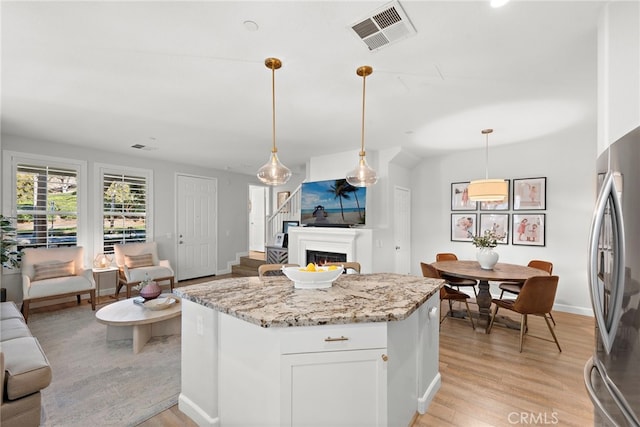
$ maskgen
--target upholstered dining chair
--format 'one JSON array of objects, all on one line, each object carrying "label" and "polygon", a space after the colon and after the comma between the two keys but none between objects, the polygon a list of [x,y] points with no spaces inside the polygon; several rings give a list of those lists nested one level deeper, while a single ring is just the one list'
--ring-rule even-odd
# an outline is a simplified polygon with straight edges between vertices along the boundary
[{"label": "upholstered dining chair", "polygon": [[[478,284],[476,280],[470,279],[460,278],[445,274],[443,274],[442,277],[448,284],[455,287],[460,291],[460,287],[472,287],[475,296],[477,299],[477,292],[475,287]],[[453,253],[437,253],[436,256],[436,261],[453,261],[458,260],[457,256]]]},{"label": "upholstered dining chair", "polygon": [[359,262],[355,262],[351,261],[353,262],[328,262],[323,265],[330,265],[343,266],[345,270],[345,273],[349,274],[351,269],[353,273],[354,272],[359,274],[361,271],[361,266]]},{"label": "upholstered dining chair", "polygon": [[[499,284],[499,289],[501,289],[500,299],[502,299],[505,292],[513,294],[518,295],[523,285],[523,282],[503,282]],[[535,268],[546,272],[551,276],[553,269],[553,265],[551,262],[540,260],[532,260],[528,263],[528,267]],[[551,319],[555,327],[556,323],[550,312],[549,314]]]},{"label": "upholstered dining chair", "polygon": [[[447,300],[449,305],[449,310],[445,315],[440,317],[440,325],[449,314],[452,313],[452,301],[463,301],[466,307],[467,313],[473,329],[476,330],[467,300],[470,298],[469,295],[445,285],[440,290],[440,301]],[[429,264],[420,262],[423,277],[438,279],[442,279],[439,271]]]},{"label": "upholstered dining chair", "polygon": [[299,267],[299,264],[263,264],[258,267],[258,277],[273,276],[283,276],[282,267]]},{"label": "upholstered dining chair", "polygon": [[[490,332],[499,309],[502,308],[513,311],[521,315],[520,329],[520,347],[519,351],[522,353],[524,337],[528,330],[528,315],[536,315],[544,318],[548,328],[560,352],[562,351],[557,338],[549,321],[549,315],[553,307],[559,278],[556,276],[535,276],[526,280],[522,286],[520,292],[515,300],[493,299],[495,306],[487,332]],[[545,338],[539,337],[535,337],[548,341],[552,341]]]},{"label": "upholstered dining chair", "polygon": [[139,283],[147,277],[155,281],[160,285],[164,282],[168,282],[172,292],[174,285],[174,272],[168,260],[159,260],[158,255],[156,242],[144,242],[142,243],[114,244],[114,257],[119,270],[119,279],[115,294],[116,299],[122,287],[126,286],[126,297],[131,298],[131,288]]}]

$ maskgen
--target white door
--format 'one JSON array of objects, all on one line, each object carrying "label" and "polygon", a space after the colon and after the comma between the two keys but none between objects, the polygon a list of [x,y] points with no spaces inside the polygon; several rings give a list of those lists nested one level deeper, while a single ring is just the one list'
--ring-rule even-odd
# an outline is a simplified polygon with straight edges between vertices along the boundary
[{"label": "white door", "polygon": [[395,273],[404,274],[409,274],[411,271],[411,252],[410,248],[411,242],[411,218],[410,214],[411,204],[411,197],[410,190],[396,186],[394,189],[394,216],[393,220],[394,224],[395,263]]},{"label": "white door", "polygon": [[217,274],[217,179],[182,175],[177,175],[177,215],[178,259],[177,274],[178,280],[183,280]]},{"label": "white door", "polygon": [[266,203],[268,191],[267,187],[253,186],[249,186],[250,202],[249,225],[249,237],[250,235],[249,249],[252,251],[264,252],[265,235]]}]

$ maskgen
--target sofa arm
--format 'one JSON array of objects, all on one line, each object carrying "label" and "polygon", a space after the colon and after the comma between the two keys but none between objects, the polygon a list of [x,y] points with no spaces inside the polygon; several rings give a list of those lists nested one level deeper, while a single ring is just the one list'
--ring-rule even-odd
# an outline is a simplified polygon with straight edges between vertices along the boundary
[{"label": "sofa arm", "polygon": [[31,283],[31,279],[28,275],[24,274],[22,276],[23,297],[24,298],[28,296],[30,292]]},{"label": "sofa arm", "polygon": [[159,266],[166,267],[164,268],[170,269],[173,275],[173,270],[170,265],[169,260],[159,260]]},{"label": "sofa arm", "polygon": [[82,269],[84,270],[80,270],[80,274],[78,275],[81,275],[87,279],[92,285],[92,288],[95,288],[96,286],[93,274],[93,271],[89,269]]}]

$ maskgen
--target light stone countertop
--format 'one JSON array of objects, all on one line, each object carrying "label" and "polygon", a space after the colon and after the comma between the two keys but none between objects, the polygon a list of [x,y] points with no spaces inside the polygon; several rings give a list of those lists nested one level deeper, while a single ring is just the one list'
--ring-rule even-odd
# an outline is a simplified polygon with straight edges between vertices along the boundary
[{"label": "light stone countertop", "polygon": [[332,288],[320,289],[295,289],[292,281],[282,276],[262,277],[244,277],[218,280],[174,289],[175,294],[185,299],[263,327],[315,326],[320,325],[395,321],[405,319],[432,296],[438,292],[444,281],[416,276],[386,273],[374,274],[343,274],[333,284]]}]

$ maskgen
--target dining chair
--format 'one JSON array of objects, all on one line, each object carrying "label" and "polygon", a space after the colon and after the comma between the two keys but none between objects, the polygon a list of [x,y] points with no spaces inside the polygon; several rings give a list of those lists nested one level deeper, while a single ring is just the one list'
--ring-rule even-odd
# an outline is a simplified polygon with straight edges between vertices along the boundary
[{"label": "dining chair", "polygon": [[[455,301],[463,301],[466,307],[467,313],[473,329],[475,330],[475,326],[467,300],[470,298],[469,295],[445,285],[440,288],[440,301],[447,300],[449,305],[449,310],[445,315],[440,317],[440,324],[448,317],[449,313],[453,313],[452,302]],[[421,262],[420,264],[423,276],[425,277],[437,279],[442,279],[439,271],[429,264]]]},{"label": "dining chair", "polygon": [[[549,316],[553,306],[557,289],[558,281],[558,276],[535,276],[526,280],[522,286],[520,292],[515,300],[495,299],[492,300],[495,306],[487,332],[490,332],[499,309],[502,308],[513,311],[521,315],[520,329],[520,347],[519,351],[522,352],[524,336],[528,331],[528,315],[534,315],[543,317],[552,336],[560,352],[562,351],[557,338],[549,321]],[[545,338],[533,336],[548,341],[552,341]]]},{"label": "dining chair", "polygon": [[271,276],[283,276],[282,267],[299,267],[299,264],[263,264],[258,267],[258,277]]},{"label": "dining chair", "polygon": [[322,265],[332,265],[341,266],[341,264],[344,268],[346,273],[348,273],[348,270],[352,270],[359,274],[361,271],[361,266],[359,262],[328,262]]},{"label": "dining chair", "polygon": [[[477,286],[477,280],[460,278],[445,274],[441,274],[442,278],[450,285],[456,287],[458,291],[462,287],[472,287],[475,297],[477,298],[476,284]],[[454,261],[458,260],[457,256],[453,253],[436,253],[436,261]]]},{"label": "dining chair", "polygon": [[[499,289],[501,289],[500,299],[502,299],[505,292],[517,295],[520,291],[523,285],[523,282],[503,282],[499,284]],[[546,272],[551,276],[553,269],[553,265],[551,262],[540,260],[532,260],[528,263],[528,267],[535,268]],[[556,323],[550,312],[549,314],[551,319],[555,327]]]}]

